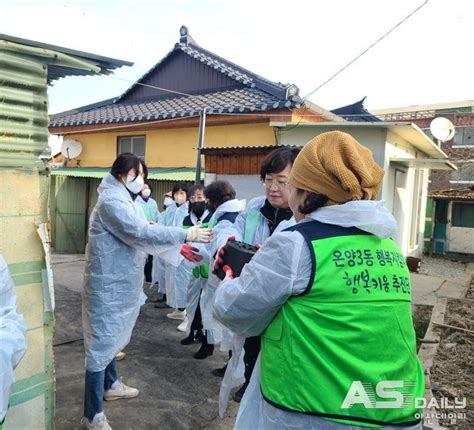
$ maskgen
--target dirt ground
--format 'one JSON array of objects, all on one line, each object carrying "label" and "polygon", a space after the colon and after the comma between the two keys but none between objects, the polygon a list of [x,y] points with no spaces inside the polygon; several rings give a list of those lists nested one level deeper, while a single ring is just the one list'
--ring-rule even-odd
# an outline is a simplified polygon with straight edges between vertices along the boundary
[{"label": "dirt ground", "polygon": [[[454,410],[447,408],[439,408],[438,412],[449,414],[454,412],[459,413],[465,413],[465,417],[452,421],[448,419],[441,419],[439,424],[447,428],[460,429],[474,429],[474,334],[449,328],[440,328],[441,339],[431,372],[431,379],[434,397],[438,400],[442,397],[449,398],[450,404],[454,403],[455,397],[459,399],[466,398],[467,404],[465,409]],[[449,299],[447,305],[447,310],[444,323],[469,330],[474,330],[474,299]]]},{"label": "dirt ground", "polygon": [[[146,304],[143,308],[133,333],[131,342],[125,350],[127,357],[118,363],[119,374],[123,377],[125,383],[140,390],[140,395],[134,399],[105,402],[105,411],[113,430],[161,429],[166,430],[196,429],[225,430],[232,428],[239,405],[231,400],[227,418],[221,420],[218,416],[218,396],[221,379],[212,375],[211,370],[225,364],[226,355],[218,351],[206,360],[196,360],[191,356],[201,345],[182,346],[179,341],[186,335],[175,330],[179,322],[165,318],[170,309],[155,309],[152,304]],[[68,430],[79,429],[83,406],[84,356],[81,323],[81,297],[83,262],[67,260],[54,265],[56,301],[56,326],[54,344],[56,379],[57,383],[55,425],[56,430]]]}]

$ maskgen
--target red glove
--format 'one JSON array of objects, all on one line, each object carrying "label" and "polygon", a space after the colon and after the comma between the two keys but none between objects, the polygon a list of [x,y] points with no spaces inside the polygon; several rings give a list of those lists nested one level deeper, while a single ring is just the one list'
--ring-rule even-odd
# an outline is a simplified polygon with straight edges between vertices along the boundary
[{"label": "red glove", "polygon": [[200,250],[196,248],[191,246],[192,245],[183,244],[180,249],[180,253],[183,257],[189,261],[194,263],[198,263],[202,261],[202,256],[198,254],[199,251]]},{"label": "red glove", "polygon": [[[225,245],[218,250],[213,268],[213,274],[216,274],[220,267],[222,266],[223,262],[223,257],[225,253],[224,249]],[[230,241],[234,241],[236,240],[235,236],[229,236],[226,243]]]},{"label": "red glove", "polygon": [[223,269],[226,275],[224,279],[224,281],[226,280],[230,280],[234,279],[234,276],[233,271],[231,267],[227,265],[225,265],[224,264]]}]

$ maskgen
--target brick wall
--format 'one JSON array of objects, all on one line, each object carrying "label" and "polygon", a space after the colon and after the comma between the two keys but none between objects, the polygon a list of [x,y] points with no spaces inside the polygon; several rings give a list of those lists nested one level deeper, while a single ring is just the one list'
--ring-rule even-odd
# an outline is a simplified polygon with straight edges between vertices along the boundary
[{"label": "brick wall", "polygon": [[[458,114],[454,115],[445,115],[455,124],[458,134],[454,140],[440,144],[442,149],[449,157],[451,161],[458,167],[458,171],[444,170],[431,170],[430,175],[430,179],[429,192],[453,189],[459,189],[466,188],[473,185],[465,182],[466,181],[474,181],[474,114]],[[413,120],[422,128],[426,128],[430,121],[424,120]],[[462,140],[464,147],[459,146]],[[465,181],[462,184],[455,181]]]}]

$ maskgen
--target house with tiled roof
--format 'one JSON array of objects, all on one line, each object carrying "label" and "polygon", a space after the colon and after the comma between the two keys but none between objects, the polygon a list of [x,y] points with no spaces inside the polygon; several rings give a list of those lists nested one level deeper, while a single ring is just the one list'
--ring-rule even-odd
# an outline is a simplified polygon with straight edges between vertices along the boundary
[{"label": "house with tiled roof", "polygon": [[[108,170],[119,153],[132,152],[143,157],[149,167],[154,196],[160,204],[163,192],[168,191],[176,181],[194,181],[197,152],[200,114],[205,110],[206,114],[204,147],[223,148],[247,148],[264,147],[264,153],[277,144],[275,129],[270,123],[275,120],[290,123],[314,122],[334,120],[334,114],[301,98],[297,85],[271,81],[201,47],[191,36],[184,25],[180,30],[180,37],[173,49],[122,94],[117,97],[77,108],[50,116],[49,132],[80,142],[82,153],[63,168],[52,170],[58,224],[64,224],[65,231],[75,231],[67,219],[69,211],[77,214],[77,201],[84,201],[80,209],[85,219],[95,203],[97,184]],[[238,174],[253,174],[262,151],[249,152],[249,161]],[[75,252],[81,252],[85,242],[76,239],[77,246],[70,242],[56,247],[70,249]],[[64,196],[59,199],[57,195],[62,189]],[[72,199],[72,195],[77,197],[69,203],[63,199]]]},{"label": "house with tiled roof", "polygon": [[365,96],[364,98],[354,103],[347,105],[331,110],[332,113],[339,116],[347,121],[368,122],[376,122],[381,121],[379,118],[372,114],[366,109],[364,105],[366,98]]},{"label": "house with tiled roof", "polygon": [[50,119],[50,132],[79,141],[84,149],[80,158],[80,167],[109,167],[119,152],[129,150],[143,156],[150,167],[169,168],[191,167],[195,166],[199,113],[207,109],[205,144],[215,147],[269,145],[275,143],[273,129],[268,123],[279,116],[287,122],[300,121],[303,109],[305,117],[312,113],[322,121],[328,120],[332,116],[322,108],[303,102],[296,85],[270,81],[199,46],[190,35],[187,28],[183,26],[180,30],[180,39],[169,53],[122,94],[114,98],[53,115]]}]

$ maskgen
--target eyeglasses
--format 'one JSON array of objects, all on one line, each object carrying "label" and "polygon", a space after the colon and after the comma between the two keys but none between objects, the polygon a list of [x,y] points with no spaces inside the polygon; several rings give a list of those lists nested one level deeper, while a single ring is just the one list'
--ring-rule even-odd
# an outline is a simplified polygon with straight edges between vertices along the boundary
[{"label": "eyeglasses", "polygon": [[273,185],[278,189],[284,189],[288,186],[289,182],[288,181],[276,180],[278,179],[265,178],[263,182],[263,184],[265,187],[270,189]]}]

